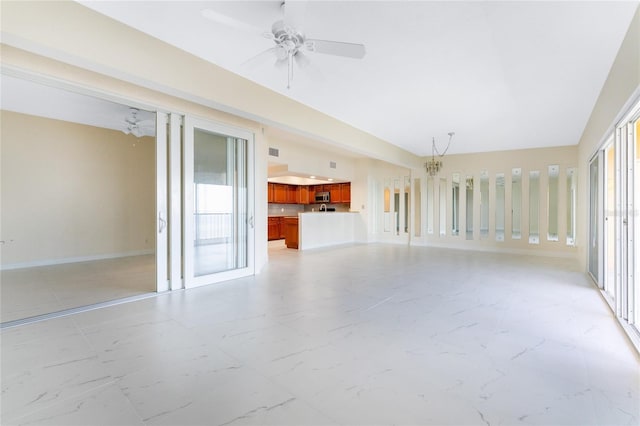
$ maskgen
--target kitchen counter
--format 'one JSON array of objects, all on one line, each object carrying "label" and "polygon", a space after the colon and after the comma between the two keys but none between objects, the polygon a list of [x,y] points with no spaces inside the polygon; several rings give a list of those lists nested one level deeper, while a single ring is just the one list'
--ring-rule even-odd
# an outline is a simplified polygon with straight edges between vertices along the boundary
[{"label": "kitchen counter", "polygon": [[298,249],[303,250],[352,243],[356,242],[356,229],[361,217],[357,212],[307,212],[298,214],[298,230],[299,234]]}]

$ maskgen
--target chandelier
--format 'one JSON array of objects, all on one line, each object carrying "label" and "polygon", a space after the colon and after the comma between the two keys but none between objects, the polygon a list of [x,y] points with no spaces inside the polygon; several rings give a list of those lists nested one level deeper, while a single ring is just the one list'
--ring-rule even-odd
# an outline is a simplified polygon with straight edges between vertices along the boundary
[{"label": "chandelier", "polygon": [[[444,163],[439,159],[445,155],[448,150],[453,137],[456,132],[448,132],[449,140],[446,148],[441,154],[436,147],[435,137],[432,138],[432,158],[427,160],[424,165],[427,172],[429,176],[434,176],[438,174]],[[436,154],[439,157],[436,160]]]}]

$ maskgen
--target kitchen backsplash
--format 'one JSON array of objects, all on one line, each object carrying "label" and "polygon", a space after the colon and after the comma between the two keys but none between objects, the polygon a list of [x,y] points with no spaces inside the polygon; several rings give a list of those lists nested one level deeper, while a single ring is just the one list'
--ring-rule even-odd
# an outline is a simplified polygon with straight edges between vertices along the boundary
[{"label": "kitchen backsplash", "polygon": [[[298,213],[307,212],[319,212],[321,204],[311,204],[307,205],[295,204],[284,204],[268,203],[268,216],[297,216]],[[350,212],[349,204],[339,203],[337,204],[326,204],[327,208],[335,208],[335,211],[340,212]]]},{"label": "kitchen backsplash", "polygon": [[297,216],[297,214],[305,211],[304,205],[292,204],[284,204],[268,203],[268,216]]}]

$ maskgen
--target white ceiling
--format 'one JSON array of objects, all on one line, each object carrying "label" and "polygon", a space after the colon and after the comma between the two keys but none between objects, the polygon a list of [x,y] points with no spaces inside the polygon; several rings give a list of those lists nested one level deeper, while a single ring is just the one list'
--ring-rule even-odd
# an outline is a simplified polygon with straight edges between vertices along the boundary
[{"label": "white ceiling", "polygon": [[461,153],[577,144],[638,4],[634,1],[489,2],[485,1],[306,1],[303,29],[309,38],[365,43],[367,52],[362,60],[310,53],[311,66],[296,71],[291,89],[286,89],[286,70],[274,66],[275,59],[264,55],[249,61],[274,43],[258,34],[206,19],[200,14],[203,9],[210,8],[231,18],[267,30],[281,16],[280,1],[243,2],[193,1],[81,1],[88,7],[216,64],[419,155],[431,155],[431,138],[435,137],[441,150],[446,144],[448,131],[457,132],[449,153]]},{"label": "white ceiling", "polygon": [[[125,120],[131,117],[131,110],[129,106],[61,89],[6,75],[0,74],[0,91],[1,109],[10,111],[109,129],[123,131],[127,130],[128,124]],[[142,136],[155,136],[155,113],[137,109],[136,116]]]}]

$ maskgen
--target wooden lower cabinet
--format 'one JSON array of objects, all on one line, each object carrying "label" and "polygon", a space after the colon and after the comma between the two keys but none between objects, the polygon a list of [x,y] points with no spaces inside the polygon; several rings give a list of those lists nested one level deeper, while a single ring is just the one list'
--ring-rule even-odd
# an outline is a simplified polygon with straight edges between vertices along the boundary
[{"label": "wooden lower cabinet", "polygon": [[288,248],[298,249],[299,242],[298,239],[298,217],[284,217],[284,223],[285,243]]},{"label": "wooden lower cabinet", "polygon": [[273,240],[277,240],[283,238],[282,233],[282,219],[284,218],[278,217],[268,217],[268,239],[269,241]]}]

